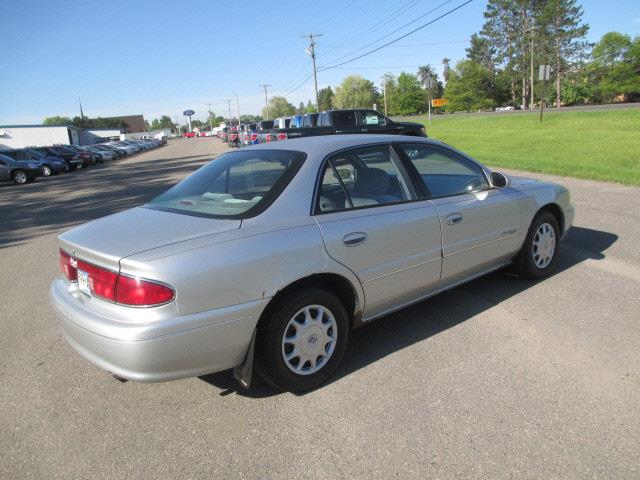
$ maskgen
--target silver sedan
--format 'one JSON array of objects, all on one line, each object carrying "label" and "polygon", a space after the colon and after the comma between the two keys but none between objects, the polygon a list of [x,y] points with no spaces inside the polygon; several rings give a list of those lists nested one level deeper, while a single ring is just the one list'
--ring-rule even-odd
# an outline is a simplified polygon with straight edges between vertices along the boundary
[{"label": "silver sedan", "polygon": [[412,137],[372,135],[341,135],[307,138],[250,147],[218,157],[148,204],[82,225],[59,236],[61,276],[51,285],[51,300],[68,343],[91,362],[120,377],[151,383],[231,369],[244,385],[249,386],[253,368],[279,389],[299,392],[315,388],[328,379],[343,359],[351,329],[507,265],[527,279],[549,276],[557,262],[560,240],[572,224],[574,213],[568,190],[560,185],[494,173],[460,151],[437,141]]}]

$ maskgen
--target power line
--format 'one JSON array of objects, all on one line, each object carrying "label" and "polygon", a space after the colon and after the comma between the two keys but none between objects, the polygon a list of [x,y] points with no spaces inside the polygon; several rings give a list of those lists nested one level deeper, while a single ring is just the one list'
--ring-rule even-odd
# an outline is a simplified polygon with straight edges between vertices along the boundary
[{"label": "power line", "polygon": [[[474,0],[466,0],[466,1],[432,20],[399,37],[396,38],[384,44],[358,56],[340,63],[326,67],[320,67],[319,70],[322,71],[328,70],[347,64],[371,54],[403,39],[447,16],[472,2]],[[450,2],[452,0],[448,0],[445,4]]]},{"label": "power line", "polygon": [[343,55],[334,61],[339,61],[344,58],[351,56],[389,37],[395,33],[405,28],[423,18],[438,10],[449,3],[450,3],[454,0],[445,0],[444,2],[431,9],[425,13],[407,23],[406,23],[392,31],[368,44],[357,49],[347,54]]},{"label": "power line", "polygon": [[[341,49],[350,45],[353,40],[364,38],[374,31],[380,26],[387,25],[396,18],[401,15],[406,14],[407,10],[412,7],[421,0],[413,0],[399,8],[395,5],[392,6],[392,10],[388,13],[383,13],[378,10],[377,11],[382,19],[363,31],[359,32],[349,37],[346,41],[342,42],[336,47],[331,47],[337,49]],[[392,13],[394,9],[396,13]]]},{"label": "power line", "polygon": [[285,96],[285,97],[295,92],[299,89],[311,78],[313,74],[310,74],[306,77],[294,87],[281,95]]},{"label": "power line", "polygon": [[[389,46],[389,48],[410,48],[432,46],[436,46],[469,43],[470,39],[465,40],[455,40],[439,42],[418,43],[397,45]],[[363,49],[371,45],[372,44],[357,47],[355,47],[359,49]],[[327,53],[326,56],[331,56],[333,53]],[[337,56],[337,53],[333,54]]]}]

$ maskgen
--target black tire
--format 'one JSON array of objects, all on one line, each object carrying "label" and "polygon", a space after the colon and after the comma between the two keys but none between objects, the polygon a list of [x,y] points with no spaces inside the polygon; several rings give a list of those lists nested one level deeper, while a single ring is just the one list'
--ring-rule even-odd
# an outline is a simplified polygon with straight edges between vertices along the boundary
[{"label": "black tire", "polygon": [[[323,384],[334,372],[341,362],[347,347],[350,327],[347,314],[339,298],[331,292],[317,288],[308,288],[294,293],[275,307],[270,316],[259,328],[256,345],[257,363],[257,370],[266,381],[281,390],[300,393],[314,389]],[[289,324],[300,310],[313,305],[321,306],[329,311],[335,320],[336,330],[335,343],[331,354],[315,372],[306,374],[296,373],[289,367],[284,357],[284,343],[285,330],[291,328]],[[311,343],[311,335],[305,345],[314,348],[315,342]],[[318,349],[327,349],[330,342],[324,345],[318,344]]]},{"label": "black tire", "polygon": [[27,173],[23,170],[15,170],[12,174],[12,178],[15,184],[19,185],[23,185],[24,184],[29,183],[29,177]]},{"label": "black tire", "polygon": [[[548,211],[544,211],[537,214],[534,218],[531,224],[521,251],[517,259],[518,273],[523,277],[531,279],[537,279],[544,278],[552,274],[556,267],[559,253],[560,241],[560,229],[556,217]],[[539,236],[539,231],[545,224],[550,226],[553,230],[554,242],[554,248],[551,259],[548,263],[544,262],[537,262],[536,251],[534,243]]]},{"label": "black tire", "polygon": [[50,176],[54,173],[49,165],[41,165],[41,171],[43,176],[48,177],[46,176]]}]

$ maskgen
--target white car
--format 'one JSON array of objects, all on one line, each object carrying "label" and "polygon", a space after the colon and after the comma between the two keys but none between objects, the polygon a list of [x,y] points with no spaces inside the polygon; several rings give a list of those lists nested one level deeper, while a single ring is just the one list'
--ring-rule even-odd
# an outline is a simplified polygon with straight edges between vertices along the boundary
[{"label": "white car", "polygon": [[512,111],[516,109],[513,106],[509,105],[507,106],[502,107],[498,107],[494,110],[497,112],[508,111]]}]

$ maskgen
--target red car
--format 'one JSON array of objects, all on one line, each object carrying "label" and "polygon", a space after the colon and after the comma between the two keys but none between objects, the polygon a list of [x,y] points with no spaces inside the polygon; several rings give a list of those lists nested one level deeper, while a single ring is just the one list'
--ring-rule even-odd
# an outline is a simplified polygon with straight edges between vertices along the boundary
[{"label": "red car", "polygon": [[182,137],[187,138],[194,138],[196,137],[196,133],[194,132],[188,132],[182,135],[184,136]]}]

